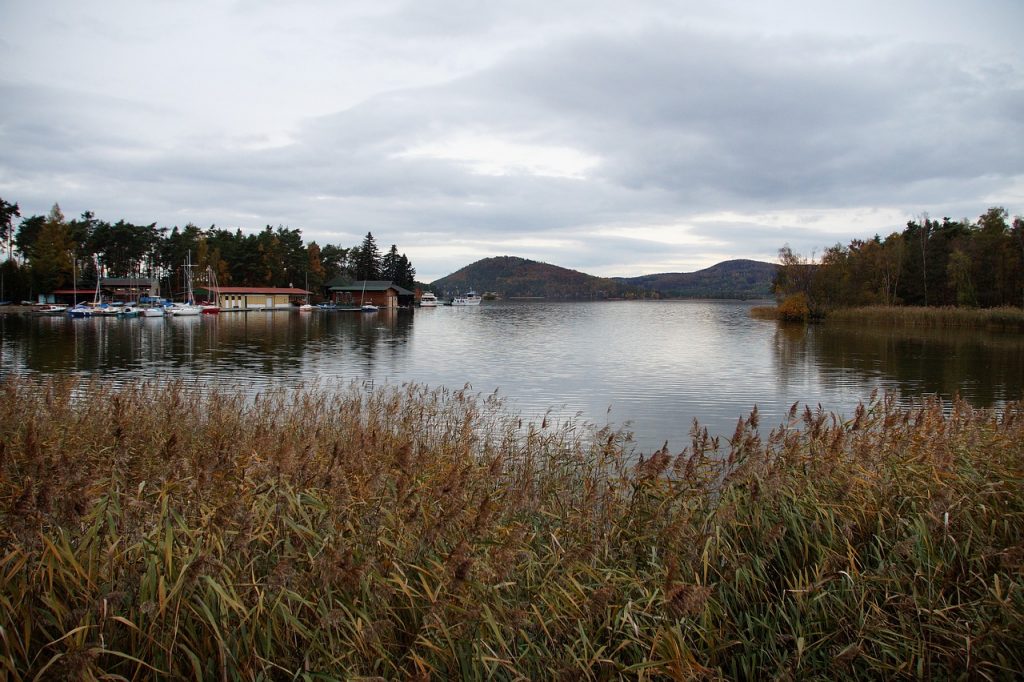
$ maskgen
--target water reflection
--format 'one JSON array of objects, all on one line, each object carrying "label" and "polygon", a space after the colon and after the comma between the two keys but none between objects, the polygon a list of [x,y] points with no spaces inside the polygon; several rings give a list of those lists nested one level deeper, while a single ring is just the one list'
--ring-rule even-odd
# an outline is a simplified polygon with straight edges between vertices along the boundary
[{"label": "water reflection", "polygon": [[716,434],[730,435],[738,418],[757,406],[766,429],[781,423],[792,403],[806,403],[847,415],[876,388],[908,395],[959,393],[981,407],[1020,398],[1024,380],[1024,342],[1019,335],[958,331],[870,329],[824,325],[788,326],[749,318],[750,303],[698,301],[669,302],[539,303],[504,302],[473,308],[447,308],[367,314],[334,312],[223,313],[218,316],[133,320],[0,317],[0,372],[101,374],[117,381],[163,377],[254,387],[322,382],[418,383],[459,388],[468,383],[483,394],[498,390],[526,419],[537,419],[551,409],[556,420],[580,414],[593,423],[631,424],[643,451],[650,451],[668,440],[675,450],[685,446],[694,417]]},{"label": "water reflection", "polygon": [[886,377],[904,395],[933,394],[948,398],[958,394],[977,406],[989,407],[1020,398],[1024,381],[1021,340],[1018,335],[980,330],[944,329],[910,329],[856,328],[826,325],[813,331],[812,344],[816,360],[826,369],[825,380],[830,381],[836,372],[852,372],[862,377]]}]

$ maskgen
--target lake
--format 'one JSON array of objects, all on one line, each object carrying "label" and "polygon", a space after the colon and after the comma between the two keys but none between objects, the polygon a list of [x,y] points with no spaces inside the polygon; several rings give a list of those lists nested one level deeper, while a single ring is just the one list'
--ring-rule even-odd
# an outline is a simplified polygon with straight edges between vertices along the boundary
[{"label": "lake", "polygon": [[177,378],[192,382],[242,386],[248,392],[320,381],[321,385],[379,385],[410,382],[500,394],[523,418],[561,420],[575,415],[597,424],[630,425],[641,452],[650,452],[668,441],[671,449],[682,450],[695,417],[714,434],[730,436],[738,418],[758,406],[763,432],[781,423],[794,402],[848,415],[875,390],[893,392],[906,401],[924,395],[960,395],[976,406],[990,407],[1021,398],[1024,385],[1024,338],[1014,333],[879,329],[825,325],[788,326],[749,317],[750,302],[701,301],[617,302],[500,302],[473,307],[449,307],[365,314],[346,312],[251,312],[187,318],[142,319],[39,317],[0,317],[0,373],[99,375],[117,382],[143,378]]}]

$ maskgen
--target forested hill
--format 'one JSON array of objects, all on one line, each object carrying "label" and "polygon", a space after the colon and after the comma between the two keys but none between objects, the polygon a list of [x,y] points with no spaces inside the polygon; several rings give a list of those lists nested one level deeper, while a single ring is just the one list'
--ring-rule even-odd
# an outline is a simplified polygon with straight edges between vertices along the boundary
[{"label": "forested hill", "polygon": [[739,259],[722,262],[708,268],[690,273],[662,273],[629,278],[615,278],[624,283],[646,290],[659,292],[662,297],[675,298],[724,298],[745,299],[770,298],[773,294],[773,282],[778,266],[774,264],[759,261]]},{"label": "forested hill", "polygon": [[727,261],[695,273],[668,273],[629,278],[600,278],[573,270],[512,256],[504,256],[480,260],[432,283],[431,287],[442,296],[473,289],[480,293],[491,291],[504,298],[525,297],[560,298],[669,298],[673,297],[706,298],[766,298],[772,296],[772,284],[777,265],[749,260]]},{"label": "forested hill", "polygon": [[494,292],[503,298],[530,297],[562,299],[583,298],[611,298],[637,295],[637,289],[626,283],[612,279],[596,277],[570,269],[512,256],[484,258],[430,284],[432,288],[443,296],[473,289],[479,293]]}]

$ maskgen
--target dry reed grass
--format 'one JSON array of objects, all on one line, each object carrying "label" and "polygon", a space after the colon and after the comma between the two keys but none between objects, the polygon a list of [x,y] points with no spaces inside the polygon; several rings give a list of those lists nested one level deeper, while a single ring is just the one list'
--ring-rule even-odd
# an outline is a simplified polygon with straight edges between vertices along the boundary
[{"label": "dry reed grass", "polygon": [[249,398],[229,391],[200,392],[180,384],[127,386],[7,377],[0,384],[0,677],[12,680],[53,679],[655,679],[799,677],[899,678],[934,677],[1008,678],[1024,669],[1024,407],[1014,403],[998,414],[930,401],[908,410],[875,398],[845,423],[829,413],[793,410],[788,424],[761,438],[756,410],[721,443],[695,424],[690,448],[633,460],[629,433],[579,425],[521,424],[496,398],[413,386],[337,393],[316,388]]},{"label": "dry reed grass", "polygon": [[903,326],[945,328],[968,328],[1019,331],[1024,330],[1024,309],[1013,307],[987,308],[887,306],[869,306],[854,308],[841,308],[830,311],[827,318],[831,321],[864,324],[884,324],[890,326]]}]

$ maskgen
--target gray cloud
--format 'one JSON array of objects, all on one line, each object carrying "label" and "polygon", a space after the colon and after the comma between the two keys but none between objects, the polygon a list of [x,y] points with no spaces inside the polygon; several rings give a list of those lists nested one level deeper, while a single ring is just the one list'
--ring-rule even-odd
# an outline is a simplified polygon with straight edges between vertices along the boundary
[{"label": "gray cloud", "polygon": [[[1019,161],[1024,153],[1024,79],[1014,51],[998,59],[953,43],[900,42],[868,35],[704,30],[701,21],[670,21],[649,6],[614,29],[603,2],[575,25],[558,9],[531,36],[522,32],[540,4],[518,15],[503,9],[427,15],[419,3],[393,3],[378,10],[325,19],[340,31],[372,30],[390,56],[409,50],[392,41],[404,36],[437,60],[444,59],[439,37],[460,40],[456,66],[431,69],[421,85],[384,91],[330,114],[309,117],[285,132],[194,128],[178,115],[182,104],[143,100],[127,91],[120,97],[10,78],[0,84],[6,107],[0,119],[0,195],[38,213],[57,200],[72,214],[88,209],[107,219],[259,229],[264,224],[299,226],[308,237],[347,245],[369,230],[406,250],[464,240],[481,256],[510,253],[496,244],[521,244],[521,255],[599,274],[635,275],[670,262],[706,265],[728,256],[772,259],[783,242],[807,252],[856,237],[888,232],[919,211],[977,216],[994,200],[1020,213],[1024,181]],[[420,275],[437,278],[467,263],[462,252],[447,261],[436,256]],[[543,169],[549,153],[581,168],[564,174]],[[851,210],[868,217],[845,228],[837,223]],[[292,20],[284,29],[301,37],[310,29]],[[821,212],[818,222],[790,217],[798,211]],[[476,53],[488,55],[470,71],[463,64]],[[651,230],[666,233],[664,242],[651,241]],[[707,220],[715,212],[740,216]],[[739,6],[726,3],[724,17]],[[489,39],[501,47],[487,53]]]}]

